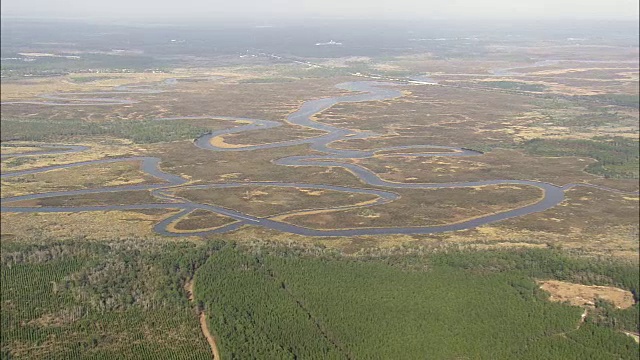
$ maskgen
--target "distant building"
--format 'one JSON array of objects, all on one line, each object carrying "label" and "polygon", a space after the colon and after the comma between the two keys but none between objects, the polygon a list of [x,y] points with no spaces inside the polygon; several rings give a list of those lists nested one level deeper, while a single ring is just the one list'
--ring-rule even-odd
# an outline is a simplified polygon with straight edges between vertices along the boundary
[{"label": "distant building", "polygon": [[340,46],[344,45],[340,42],[336,42],[332,40],[328,41],[330,42],[321,42],[314,44],[317,46],[325,46],[330,45]]}]

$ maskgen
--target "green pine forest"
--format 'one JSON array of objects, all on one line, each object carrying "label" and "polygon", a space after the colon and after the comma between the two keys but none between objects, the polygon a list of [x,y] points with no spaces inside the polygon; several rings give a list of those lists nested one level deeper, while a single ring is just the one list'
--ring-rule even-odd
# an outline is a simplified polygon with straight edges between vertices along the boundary
[{"label": "green pine forest", "polygon": [[[612,285],[631,290],[638,298],[639,276],[637,266],[608,260],[573,257],[553,249],[490,250],[448,250],[418,254],[408,253],[348,256],[316,246],[286,248],[264,243],[250,247],[220,241],[164,243],[140,239],[94,243],[80,239],[27,244],[10,242],[2,244],[1,292],[2,296],[2,359],[109,359],[117,357],[136,359],[211,359],[211,351],[199,328],[198,313],[204,310],[223,359],[611,359],[638,359],[639,346],[621,331],[638,332],[638,305],[622,311],[601,300],[580,325],[582,308],[551,302],[535,283],[535,279],[557,279],[586,284]],[[184,285],[192,278],[195,282],[195,301],[189,301]]]}]

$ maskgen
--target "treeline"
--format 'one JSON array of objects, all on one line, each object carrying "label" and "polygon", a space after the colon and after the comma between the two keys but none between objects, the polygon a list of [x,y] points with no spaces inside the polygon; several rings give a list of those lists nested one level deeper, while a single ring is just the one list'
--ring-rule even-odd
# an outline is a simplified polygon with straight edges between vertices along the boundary
[{"label": "treeline", "polygon": [[598,299],[595,304],[595,308],[588,318],[588,321],[617,330],[622,330],[635,333],[640,333],[640,325],[639,321],[640,317],[640,304],[637,298],[637,293],[635,298],[636,303],[633,307],[626,309],[618,309],[608,302]]},{"label": "treeline", "polygon": [[136,143],[152,143],[194,139],[211,130],[192,125],[185,121],[126,120],[96,123],[85,122],[76,120],[61,121],[27,120],[7,120],[3,119],[1,137],[2,141],[31,141],[46,142],[67,141],[78,137],[89,136],[109,136],[131,140]]},{"label": "treeline", "polygon": [[[81,58],[75,58],[71,59],[62,57],[39,57],[32,61],[14,60],[3,60],[2,69],[2,74],[11,77],[20,77],[38,75],[50,75],[51,73],[66,74],[79,71],[85,71],[88,69],[99,69],[104,72],[120,72],[125,69],[130,72],[143,71],[150,68],[154,68],[167,65],[166,62],[159,61],[150,56],[138,55],[120,55],[98,54],[82,54]],[[17,57],[24,57],[21,55],[14,55]]]},{"label": "treeline", "polygon": [[403,266],[411,262],[426,262],[434,266],[444,266],[458,268],[481,273],[510,272],[516,272],[528,277],[544,279],[553,279],[578,283],[588,285],[599,285],[620,287],[628,290],[635,294],[638,302],[638,290],[640,286],[640,271],[634,264],[612,259],[600,259],[580,258],[567,255],[560,250],[548,249],[523,249],[511,251],[495,250],[476,251],[472,250],[453,250],[432,253],[425,257],[415,256],[402,257],[396,256],[387,259],[393,264],[395,260]]},{"label": "treeline", "polygon": [[634,139],[619,137],[613,138],[595,138],[591,140],[567,139],[532,139],[522,144],[522,147],[528,152],[535,155],[548,156],[573,156],[590,157],[595,159],[599,162],[588,165],[586,171],[609,178],[632,178],[636,179],[639,177],[640,159],[639,154],[640,148],[638,140]]},{"label": "treeline", "polygon": [[637,94],[600,94],[596,95],[581,96],[582,98],[590,100],[594,100],[608,104],[622,106],[635,108],[637,109],[640,105],[640,96]]},{"label": "treeline", "polygon": [[483,81],[477,83],[484,86],[502,89],[523,91],[542,92],[547,89],[547,86],[540,84],[535,84],[522,82],[512,81]]},{"label": "treeline", "polygon": [[627,179],[638,179],[640,175],[640,144],[637,139],[621,137],[595,137],[591,139],[550,139],[536,138],[521,143],[489,142],[480,142],[464,145],[469,149],[484,152],[488,152],[498,148],[524,150],[529,154],[541,156],[556,157],[566,156],[587,157],[595,159],[596,163],[590,164],[585,168],[587,172],[608,178]]}]

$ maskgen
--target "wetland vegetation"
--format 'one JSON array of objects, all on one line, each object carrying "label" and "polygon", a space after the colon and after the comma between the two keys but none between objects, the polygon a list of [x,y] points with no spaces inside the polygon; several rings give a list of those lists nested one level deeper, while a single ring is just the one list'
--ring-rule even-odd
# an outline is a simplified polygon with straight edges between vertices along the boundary
[{"label": "wetland vegetation", "polygon": [[555,140],[551,139],[534,139],[526,142],[522,146],[527,152],[535,155],[546,156],[568,156],[589,157],[598,161],[590,164],[586,167],[586,171],[595,174],[609,178],[638,179],[639,175],[640,153],[639,142],[635,139],[620,137],[611,138],[603,137],[595,137],[597,138],[587,140],[569,139]]},{"label": "wetland vegetation", "polygon": [[2,140],[45,142],[62,142],[85,137],[103,136],[127,139],[140,144],[176,141],[181,140],[193,140],[209,130],[205,128],[194,126],[185,121],[172,121],[138,120],[103,122],[95,123],[78,120],[66,120],[62,121],[48,120],[18,120],[2,119]]}]

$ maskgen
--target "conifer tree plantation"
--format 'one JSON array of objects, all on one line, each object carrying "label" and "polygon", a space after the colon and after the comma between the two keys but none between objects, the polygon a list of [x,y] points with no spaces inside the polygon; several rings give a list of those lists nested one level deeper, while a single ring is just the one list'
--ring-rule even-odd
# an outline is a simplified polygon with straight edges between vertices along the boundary
[{"label": "conifer tree plantation", "polygon": [[[210,350],[198,327],[198,314],[202,312],[222,355],[229,359],[262,358],[321,358],[350,359],[389,358],[401,353],[404,358],[453,358],[460,357],[501,359],[524,358],[568,359],[637,358],[638,344],[624,332],[636,332],[639,326],[637,294],[634,305],[621,311],[605,300],[598,302],[581,322],[582,307],[549,301],[549,296],[534,280],[555,279],[591,285],[615,286],[637,293],[640,275],[634,264],[572,257],[555,250],[450,250],[428,253],[371,254],[366,256],[347,256],[319,247],[286,247],[266,243],[249,247],[217,241],[195,244],[145,244],[140,238],[99,244],[74,240],[2,247],[2,322],[3,358],[29,359],[112,358],[121,355],[131,358],[211,358]],[[187,286],[193,279],[195,298],[190,302]],[[65,343],[51,343],[56,338],[65,338]]]}]

